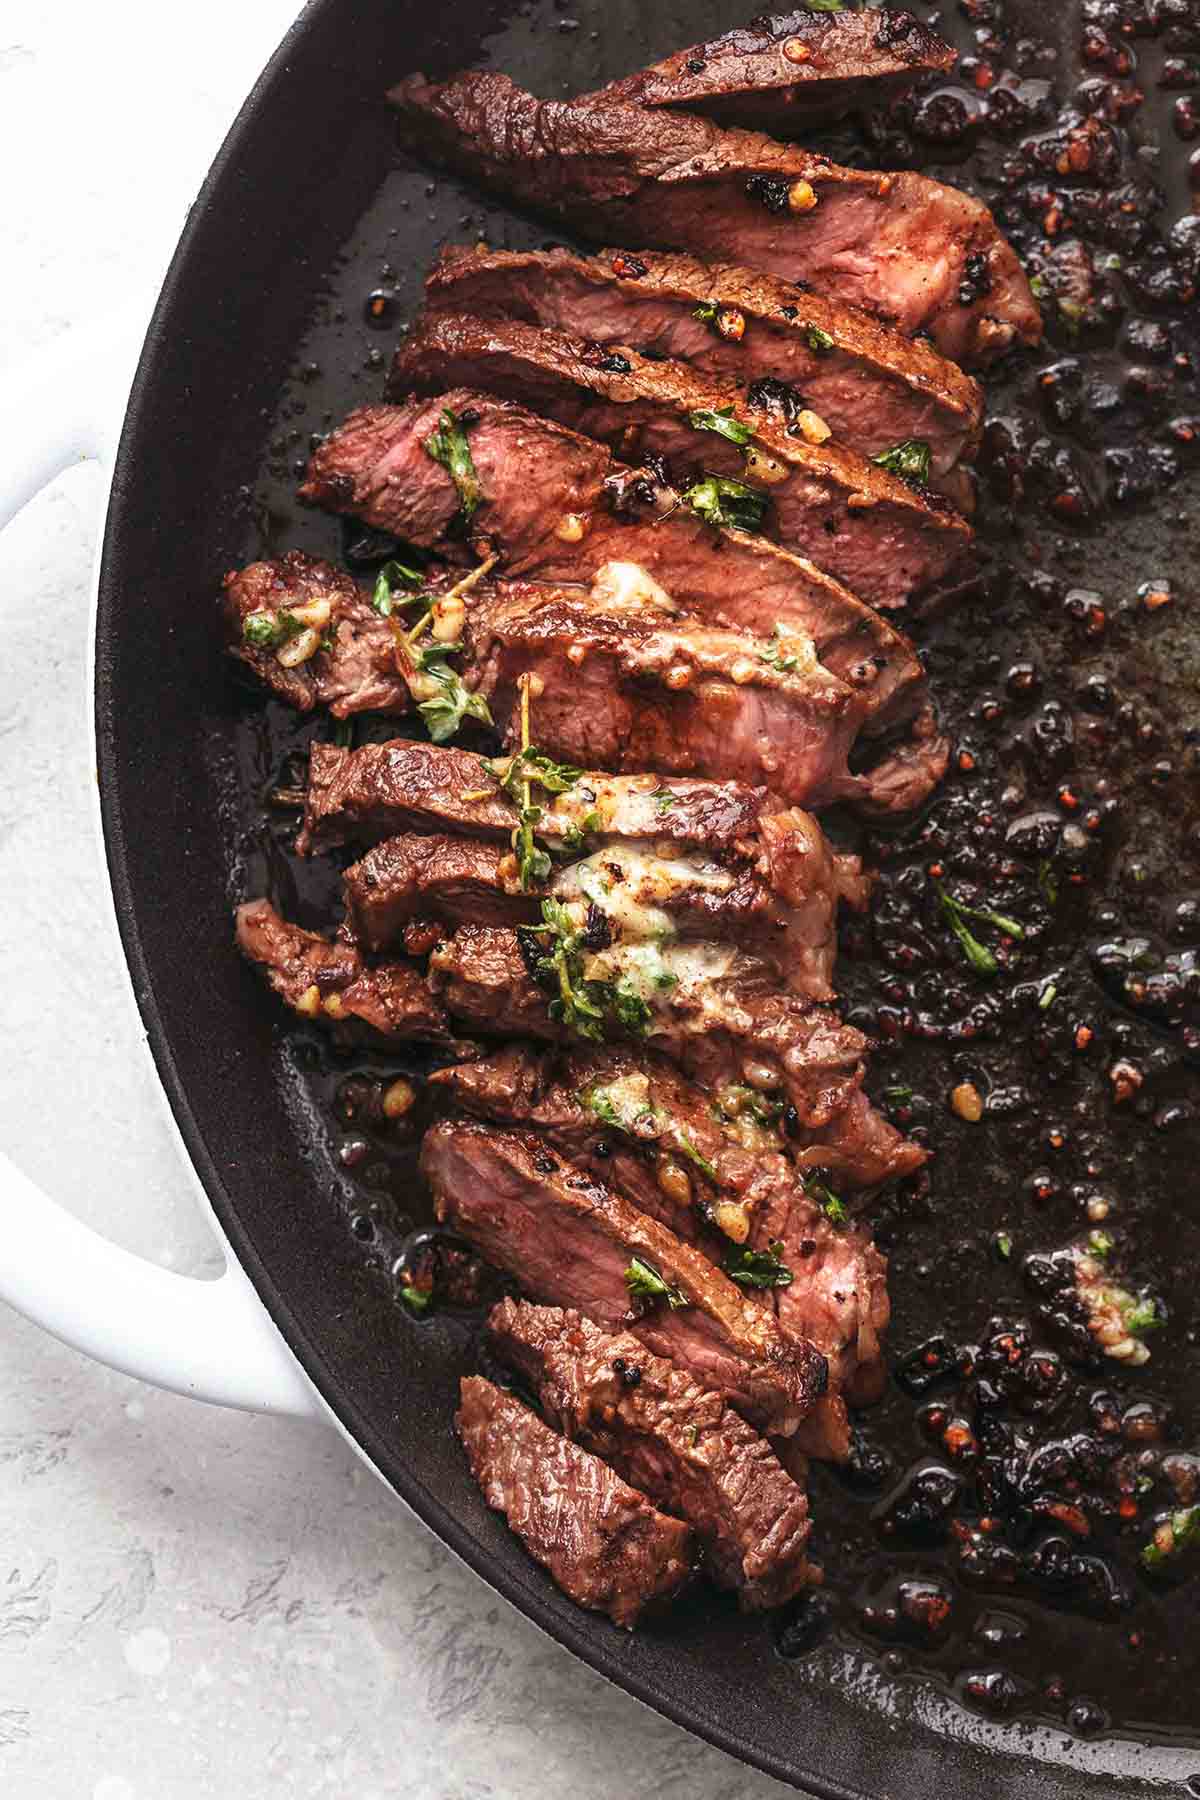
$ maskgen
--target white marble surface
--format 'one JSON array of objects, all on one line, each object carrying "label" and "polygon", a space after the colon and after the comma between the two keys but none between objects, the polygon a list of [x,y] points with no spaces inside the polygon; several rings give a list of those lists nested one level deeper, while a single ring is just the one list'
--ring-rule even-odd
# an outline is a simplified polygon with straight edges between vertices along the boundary
[{"label": "white marble surface", "polygon": [[[661,1800],[761,1800],[784,1791],[647,1713],[552,1646],[449,1556],[325,1430],[215,1411],[147,1389],[87,1362],[0,1308],[0,1792],[14,1800],[270,1800],[280,1796],[429,1796],[431,1800],[653,1794]],[[95,923],[109,905],[95,848],[82,720],[87,582],[97,523],[98,478],[81,467],[38,498],[0,538],[0,878],[5,926],[0,947],[0,1111],[5,1146],[50,1192],[125,1245],[189,1272],[213,1264],[213,1252],[167,1138],[110,936]],[[188,10],[154,1],[0,0],[0,362],[24,368],[74,324],[125,299],[148,310],[188,204],[236,107],[291,16],[290,0],[214,0]],[[5,418],[3,456],[20,449],[14,421]]]}]

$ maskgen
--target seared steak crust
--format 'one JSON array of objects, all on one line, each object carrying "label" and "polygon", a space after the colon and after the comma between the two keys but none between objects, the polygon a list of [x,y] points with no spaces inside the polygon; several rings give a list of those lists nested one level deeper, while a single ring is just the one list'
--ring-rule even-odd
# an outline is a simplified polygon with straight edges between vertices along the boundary
[{"label": "seared steak crust", "polygon": [[587,97],[600,102],[623,101],[650,107],[673,107],[701,113],[723,126],[741,126],[786,138],[815,124],[859,110],[882,105],[906,93],[921,76],[951,70],[957,53],[931,29],[908,12],[891,9],[824,13],[804,9],[782,14],[758,16],[751,24],[671,55],[644,70],[614,82]]},{"label": "seared steak crust", "polygon": [[[825,568],[870,604],[894,607],[946,577],[965,554],[972,533],[958,512],[931,505],[910,485],[832,440],[815,445],[790,432],[774,412],[757,407],[734,382],[704,375],[684,362],[645,359],[627,345],[615,348],[522,322],[436,313],[417,323],[395,354],[387,391],[393,399],[462,387],[481,388],[533,408],[571,429],[607,444],[629,464],[659,458],[681,490],[705,472],[731,477],[756,489],[766,506],[763,533]],[[716,430],[695,428],[695,416],[726,416],[756,453],[772,460],[769,480],[747,467],[748,450]]]},{"label": "seared steak crust", "polygon": [[606,1334],[577,1312],[504,1300],[488,1319],[488,1341],[494,1351],[527,1382],[556,1428],[603,1459],[665,1510],[689,1520],[702,1547],[707,1567],[718,1585],[737,1591],[743,1610],[758,1610],[782,1604],[814,1577],[805,1552],[810,1530],[806,1494],[785,1472],[767,1444],[717,1393],[705,1390],[687,1371],[652,1353],[631,1333]]},{"label": "seared steak crust", "polygon": [[455,1038],[447,1015],[418,967],[398,961],[368,969],[356,948],[340,941],[330,941],[285,921],[264,898],[239,907],[236,917],[236,941],[246,958],[260,968],[283,1002],[303,1017],[335,1030],[343,1040],[371,1043],[425,1042],[459,1054],[473,1054],[476,1047]]},{"label": "seared steak crust", "polygon": [[[517,810],[484,758],[474,753],[426,742],[396,739],[351,750],[321,742],[311,746],[304,850],[328,849],[349,842],[370,842],[411,830],[428,834],[451,833],[507,843],[518,820]],[[778,805],[767,787],[680,777],[671,779],[672,805],[661,805],[662,782],[657,775],[613,776],[588,773],[579,788],[547,799],[538,834],[552,841],[568,835],[587,816],[589,838],[655,839],[677,845],[700,844],[715,853],[738,852],[758,835],[760,816]]]},{"label": "seared steak crust", "polygon": [[518,881],[505,865],[512,865],[512,855],[500,844],[443,835],[425,836],[406,834],[380,842],[344,874],[347,921],[355,941],[371,952],[389,949],[402,939],[405,927],[418,920],[434,920],[454,926],[464,923],[516,925],[536,922],[540,914],[540,896],[522,891]]},{"label": "seared steak crust", "polygon": [[693,1536],[687,1524],[664,1515],[595,1456],[549,1429],[532,1411],[482,1377],[463,1378],[460,1408],[454,1420],[474,1476],[489,1506],[500,1512],[531,1554],[576,1604],[606,1613],[618,1625],[631,1629],[646,1607],[669,1600],[690,1576]]},{"label": "seared steak crust", "polygon": [[[928,443],[935,486],[962,461],[973,461],[982,425],[983,397],[980,385],[922,341],[906,338],[859,309],[774,276],[724,262],[708,264],[686,255],[640,251],[634,274],[618,249],[583,258],[564,249],[521,251],[447,248],[425,282],[428,307],[485,318],[518,319],[604,344],[629,344],[641,352],[687,361],[705,374],[733,381],[746,389],[761,381],[782,382],[829,425],[837,440],[869,457],[912,438]],[[695,316],[699,307],[741,315],[743,335],[723,335],[713,320]],[[948,488],[952,498],[962,493],[961,473]]]},{"label": "seared steak crust", "polygon": [[[625,1200],[566,1163],[540,1139],[470,1123],[440,1123],[426,1132],[420,1164],[434,1194],[438,1218],[465,1236],[490,1262],[511,1274],[532,1297],[577,1308],[608,1330],[627,1328],[654,1353],[676,1361],[762,1427],[790,1435],[825,1389],[825,1360],[805,1345],[785,1342],[771,1310],[749,1299],[702,1255]],[[635,1258],[650,1267],[679,1298],[678,1304],[633,1302],[625,1278]]]},{"label": "seared steak crust", "polygon": [[[347,573],[295,549],[276,559],[256,563],[225,575],[222,604],[230,652],[281,699],[305,713],[321,706],[340,719],[365,711],[402,714],[410,710],[409,689],[397,669],[391,631]],[[245,636],[245,621],[253,616],[277,619],[282,612],[315,607],[314,618],[329,610],[316,630],[322,644],[307,660],[289,668],[273,648],[256,648]]]},{"label": "seared steak crust", "polygon": [[[943,774],[949,746],[927,728],[928,698],[925,674],[909,640],[813,564],[761,538],[710,527],[653,473],[618,466],[604,448],[496,397],[461,390],[442,396],[438,405],[469,421],[469,440],[485,499],[476,522],[503,551],[508,575],[590,586],[607,563],[635,563],[688,611],[708,622],[768,636],[776,625],[811,637],[822,666],[864,697],[863,734],[878,735],[916,717],[919,743],[890,755],[863,775],[860,803],[882,812],[915,803]],[[452,479],[421,447],[437,423],[428,401],[413,401],[402,407],[361,408],[327,439],[312,457],[301,495],[445,554],[463,554],[449,530],[459,505]]]},{"label": "seared steak crust", "polygon": [[[462,175],[503,196],[568,225],[594,242],[686,250],[810,282],[895,324],[907,335],[926,330],[943,353],[962,363],[990,361],[1016,341],[1038,342],[1041,318],[1017,258],[980,201],[911,171],[883,174],[840,167],[818,154],[740,130],[722,130],[705,119],[618,102],[542,101],[496,73],[466,73],[440,85],[413,74],[390,91],[404,144],[419,158]],[[968,258],[982,279],[963,286]]]}]

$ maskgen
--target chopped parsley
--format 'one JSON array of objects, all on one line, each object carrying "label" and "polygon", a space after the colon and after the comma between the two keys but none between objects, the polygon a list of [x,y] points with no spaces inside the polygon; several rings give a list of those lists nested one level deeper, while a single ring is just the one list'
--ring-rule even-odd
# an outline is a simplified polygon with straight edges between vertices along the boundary
[{"label": "chopped parsley", "polygon": [[461,649],[461,645],[434,642],[421,650],[416,657],[416,669],[437,683],[437,692],[418,704],[418,710],[425,722],[433,743],[444,743],[456,735],[466,717],[490,726],[495,723],[484,697],[469,690],[456,671],[449,667],[446,659],[451,653]]},{"label": "chopped parsley", "polygon": [[675,1127],[673,1136],[673,1140],[678,1149],[707,1177],[715,1183],[718,1179],[716,1168],[710,1161],[703,1156],[683,1131]]},{"label": "chopped parsley", "polygon": [[691,315],[694,320],[708,325],[716,331],[720,306],[714,302],[701,302],[693,310]]},{"label": "chopped parsley", "polygon": [[429,1308],[433,1299],[433,1292],[420,1289],[408,1284],[403,1284],[400,1289],[401,1298],[410,1309],[419,1314],[425,1313]]},{"label": "chopped parsley", "polygon": [[1126,1329],[1134,1336],[1140,1336],[1151,1330],[1161,1329],[1165,1323],[1156,1300],[1151,1295],[1143,1295],[1122,1309],[1122,1319]]},{"label": "chopped parsley", "polygon": [[733,529],[755,533],[761,527],[768,505],[767,496],[741,482],[728,478],[709,476],[695,483],[684,492],[682,498],[704,522],[716,528]]},{"label": "chopped parsley", "polygon": [[600,814],[595,810],[590,810],[578,824],[569,821],[557,846],[565,855],[574,855],[587,850],[589,836],[600,829]]},{"label": "chopped parsley", "polygon": [[776,622],[773,631],[772,639],[765,642],[765,646],[758,653],[758,660],[780,673],[792,672],[798,665],[799,659],[793,655],[785,655],[782,650],[783,632],[780,623]]},{"label": "chopped parsley", "polygon": [[610,984],[586,981],[582,973],[584,933],[575,926],[565,906],[551,897],[542,901],[542,925],[517,928],[522,947],[529,946],[527,960],[536,979],[556,990],[548,1008],[551,1017],[590,1041],[603,1042],[605,1010],[613,1004],[614,994]]},{"label": "chopped parsley", "polygon": [[462,518],[468,524],[484,498],[465,432],[457,416],[448,408],[443,410],[438,428],[424,440],[424,448],[429,456],[448,471],[458,493]]},{"label": "chopped parsley", "polygon": [[672,808],[678,801],[680,797],[678,793],[666,787],[660,787],[653,792],[652,798],[655,802],[656,809],[659,814],[664,814]]},{"label": "chopped parsley", "polygon": [[1052,908],[1056,906],[1059,892],[1057,876],[1053,865],[1047,858],[1039,863],[1037,871],[1038,886],[1047,904]]},{"label": "chopped parsley", "polygon": [[805,336],[810,349],[817,355],[826,355],[835,348],[835,340],[831,335],[819,327],[810,324],[806,329]]},{"label": "chopped parsley", "polygon": [[1007,1261],[1011,1259],[1013,1248],[1013,1240],[1010,1234],[1004,1231],[997,1233],[993,1241],[997,1254],[1002,1260]]},{"label": "chopped parsley", "polygon": [[907,439],[870,459],[877,465],[906,481],[926,485],[929,478],[931,457],[930,444],[924,440]]},{"label": "chopped parsley", "polygon": [[790,1285],[794,1279],[793,1272],[781,1259],[782,1241],[773,1240],[765,1251],[755,1251],[744,1247],[731,1249],[727,1254],[723,1267],[726,1275],[740,1286],[763,1289]]},{"label": "chopped parsley", "polygon": [[396,606],[407,606],[427,597],[420,592],[423,579],[421,574],[394,558],[383,564],[377,574],[371,601],[374,610],[382,617],[390,618]]},{"label": "chopped parsley", "polygon": [[517,857],[521,885],[526,891],[547,879],[551,870],[550,854],[535,842],[535,830],[544,817],[544,808],[532,801],[532,787],[536,784],[548,793],[557,795],[566,792],[578,782],[584,772],[572,766],[555,762],[530,743],[530,685],[528,676],[521,676],[520,683],[521,748],[510,756],[485,760],[484,765],[519,807],[519,822],[512,835],[512,847]]},{"label": "chopped parsley", "polygon": [[954,898],[939,885],[934,885],[938,902],[971,967],[979,974],[990,977],[997,973],[999,965],[995,955],[975,937],[966,924],[966,919],[971,918],[993,926],[1009,937],[1020,939],[1025,936],[1024,927],[1016,920],[987,908],[973,907]]},{"label": "chopped parsley", "polygon": [[754,435],[752,429],[734,418],[734,409],[731,405],[720,409],[699,409],[690,413],[689,422],[693,429],[712,432],[741,447],[749,443]]},{"label": "chopped parsley", "polygon": [[641,1258],[634,1256],[624,1274],[625,1283],[632,1298],[646,1300],[665,1300],[671,1309],[687,1306],[689,1302],[681,1290],[668,1284],[657,1270]]},{"label": "chopped parsley", "polygon": [[816,1201],[827,1218],[835,1225],[846,1224],[849,1216],[842,1199],[817,1177],[811,1177],[803,1182],[805,1192]]},{"label": "chopped parsley", "polygon": [[621,978],[612,990],[612,1009],[618,1021],[626,1031],[635,1036],[644,1036],[652,1020],[651,1008],[626,979]]},{"label": "chopped parsley", "polygon": [[1108,1232],[1097,1229],[1089,1233],[1088,1244],[1089,1252],[1102,1260],[1107,1258],[1115,1246],[1115,1239]]},{"label": "chopped parsley", "polygon": [[1175,1510],[1156,1528],[1151,1541],[1144,1546],[1140,1554],[1141,1566],[1150,1573],[1162,1571],[1173,1555],[1200,1547],[1200,1504]]},{"label": "chopped parsley", "polygon": [[305,625],[289,611],[283,609],[277,612],[266,610],[255,611],[245,616],[242,622],[243,640],[255,649],[271,649],[279,647],[306,629]]}]

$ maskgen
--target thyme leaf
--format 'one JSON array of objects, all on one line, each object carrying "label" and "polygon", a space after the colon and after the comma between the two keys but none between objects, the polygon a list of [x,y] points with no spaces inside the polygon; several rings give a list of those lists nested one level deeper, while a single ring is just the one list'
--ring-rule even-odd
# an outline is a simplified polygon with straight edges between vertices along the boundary
[{"label": "thyme leaf", "polygon": [[689,1302],[681,1290],[668,1284],[659,1272],[641,1258],[634,1256],[625,1272],[624,1279],[631,1297],[636,1299],[665,1300],[671,1309],[687,1306]]},{"label": "thyme leaf", "polygon": [[690,413],[689,422],[693,429],[712,432],[741,447],[749,443],[754,435],[752,429],[734,418],[733,405],[719,409],[698,409]]},{"label": "thyme leaf", "polygon": [[468,524],[484,498],[465,431],[456,415],[447,408],[442,411],[439,427],[424,440],[423,447],[431,458],[445,468],[453,480],[458,493],[462,517]]},{"label": "thyme leaf", "polygon": [[716,528],[733,529],[755,533],[761,527],[768,505],[767,496],[741,482],[728,478],[709,476],[695,483],[684,492],[682,498],[704,522]]},{"label": "thyme leaf", "polygon": [[765,1251],[755,1251],[745,1247],[730,1249],[725,1258],[724,1271],[731,1280],[741,1286],[762,1289],[791,1285],[794,1278],[792,1270],[781,1259],[783,1244],[778,1240],[772,1240]]}]

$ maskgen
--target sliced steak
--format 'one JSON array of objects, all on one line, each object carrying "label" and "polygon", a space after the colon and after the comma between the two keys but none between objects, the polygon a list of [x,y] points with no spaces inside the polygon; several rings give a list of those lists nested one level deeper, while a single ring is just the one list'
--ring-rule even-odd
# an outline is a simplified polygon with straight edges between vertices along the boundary
[{"label": "sliced steak", "polygon": [[724,127],[746,127],[786,139],[817,123],[886,104],[904,94],[923,76],[949,72],[957,61],[955,50],[913,14],[893,9],[824,12],[802,9],[782,14],[757,16],[749,25],[673,54],[646,69],[611,83],[586,98],[700,112]]},{"label": "sliced steak", "polygon": [[[863,1080],[866,1039],[828,1010],[742,977],[735,952],[709,947],[710,974],[700,956],[698,976],[673,988],[638,1034],[651,1048],[671,1057],[691,1076],[710,1088],[748,1080],[790,1102],[804,1131],[824,1132],[851,1103]],[[529,971],[537,950],[527,958],[519,934],[506,928],[465,926],[440,942],[429,958],[430,980],[452,1016],[466,1027],[489,1035],[524,1036],[554,1043],[569,1041],[576,1035],[549,1013],[555,990],[541,986]],[[604,1027],[614,1039],[621,1036],[619,1023],[607,1018]],[[925,1158],[916,1146],[908,1147],[917,1165]]]},{"label": "sliced steak", "polygon": [[[441,407],[472,423],[466,429],[485,498],[475,520],[503,550],[509,575],[591,586],[601,568],[633,563],[688,611],[708,622],[767,636],[777,627],[811,637],[823,667],[866,696],[863,734],[880,735],[914,719],[918,750],[892,753],[862,775],[861,803],[876,811],[914,804],[923,777],[928,793],[944,771],[948,745],[928,729],[928,691],[924,671],[909,641],[815,565],[761,538],[730,530],[715,531],[653,472],[624,469],[599,445],[494,397],[462,391],[441,397]],[[462,554],[451,528],[459,510],[455,484],[421,447],[441,416],[420,400],[401,407],[365,408],[354,414],[314,453],[301,494],[444,554]]]},{"label": "sliced steak", "polygon": [[426,281],[427,306],[453,312],[522,320],[606,345],[629,344],[643,354],[675,358],[765,396],[775,392],[792,413],[808,407],[828,424],[837,440],[869,457],[912,439],[929,445],[931,481],[960,502],[964,485],[957,463],[973,460],[982,426],[983,394],[978,384],[922,341],[907,338],[855,307],[768,274],[726,263],[707,264],[685,255],[642,251],[634,260],[613,249],[585,259],[563,249],[524,252],[480,249],[446,249]]},{"label": "sliced steak", "polygon": [[397,739],[352,750],[316,741],[310,750],[304,822],[296,847],[301,854],[310,854],[349,842],[369,842],[410,830],[433,832],[446,831],[499,840],[511,835],[514,809],[477,754],[451,747]]},{"label": "sliced steak", "polygon": [[462,1379],[460,1408],[454,1420],[475,1478],[489,1506],[502,1513],[531,1556],[547,1569],[560,1588],[578,1605],[607,1614],[618,1625],[632,1629],[644,1610],[667,1601],[679,1591],[692,1569],[692,1534],[687,1524],[664,1515],[595,1456],[550,1429],[525,1406],[480,1376]]},{"label": "sliced steak", "polygon": [[758,638],[678,617],[654,604],[645,583],[635,607],[610,605],[585,591],[512,584],[471,609],[469,683],[484,696],[509,748],[519,739],[519,681],[532,674],[538,697],[533,708],[538,744],[550,756],[588,769],[627,772],[652,769],[665,776],[688,774],[769,785],[787,801],[814,806],[861,795],[862,783],[847,767],[864,709],[862,695],[819,666],[809,638]]},{"label": "sliced steak", "polygon": [[[805,1345],[785,1342],[771,1309],[748,1299],[704,1256],[620,1196],[575,1169],[537,1138],[467,1122],[432,1126],[422,1145],[421,1166],[433,1192],[438,1220],[464,1235],[491,1263],[512,1275],[532,1298],[577,1308],[607,1330],[629,1330],[653,1352],[675,1361],[761,1426],[789,1436],[825,1389],[825,1360]],[[664,1290],[662,1298],[637,1298],[634,1292],[645,1275]]]},{"label": "sliced steak", "polygon": [[[609,445],[627,464],[659,459],[692,505],[719,503],[706,475],[717,474],[743,485],[761,518],[754,528],[826,569],[869,603],[891,608],[947,578],[961,561],[971,541],[970,529],[957,511],[931,504],[908,483],[834,441],[809,442],[774,409],[758,406],[733,381],[705,375],[684,362],[645,358],[628,346],[609,347],[521,321],[489,320],[438,312],[417,323],[394,355],[388,390],[392,399],[456,388],[480,388],[529,406],[571,429]],[[829,429],[818,419],[807,428],[813,437]]]},{"label": "sliced steak", "polygon": [[256,563],[225,575],[222,606],[230,652],[277,696],[304,713],[323,706],[340,719],[365,711],[400,714],[410,711],[409,689],[396,667],[392,631],[349,576],[330,565],[296,550],[280,558]]},{"label": "sliced steak", "polygon": [[425,836],[408,834],[382,841],[345,872],[344,881],[347,921],[355,941],[368,951],[378,952],[394,947],[414,921],[435,920],[453,927],[465,923],[489,925],[535,924],[540,917],[540,895],[522,892],[511,853],[501,844],[443,835]]},{"label": "sliced steak", "polygon": [[821,1168],[838,1187],[873,1188],[922,1164],[926,1153],[894,1131],[859,1090],[843,1114],[869,1138],[878,1124],[892,1139],[894,1168],[882,1168],[874,1143],[869,1143],[860,1165],[853,1157],[852,1128],[845,1131],[845,1157],[834,1175],[828,1161],[817,1165],[822,1133],[807,1131],[781,1136],[781,1105],[739,1083],[708,1091],[687,1080],[666,1058],[641,1048],[581,1046],[548,1051],[516,1043],[430,1078],[453,1106],[490,1123],[536,1130],[572,1159],[585,1161],[603,1177],[690,1242],[707,1222],[736,1243],[746,1242],[752,1220],[783,1185],[790,1194],[795,1185],[794,1169]]},{"label": "sliced steak", "polygon": [[711,1575],[719,1586],[736,1591],[744,1611],[781,1605],[815,1577],[806,1555],[810,1526],[806,1493],[787,1475],[765,1441],[714,1392],[705,1389],[689,1372],[650,1352],[631,1332],[604,1333],[578,1312],[505,1300],[493,1309],[487,1324],[489,1346],[526,1382],[557,1429],[603,1459],[660,1506],[692,1524]]},{"label": "sliced steak", "polygon": [[342,1040],[372,1043],[426,1042],[454,1054],[473,1055],[477,1047],[456,1038],[446,1013],[418,967],[398,961],[374,969],[366,967],[360,954],[351,945],[330,941],[285,921],[264,898],[239,907],[236,917],[236,942],[246,958],[260,968],[279,997],[299,1016],[334,1029]]},{"label": "sliced steak", "polygon": [[1015,342],[1037,343],[1041,334],[1041,317],[1018,261],[984,205],[966,194],[912,172],[880,173],[841,167],[818,154],[740,130],[722,130],[705,119],[618,102],[539,100],[497,73],[466,73],[440,85],[413,74],[390,92],[403,142],[415,155],[600,242],[688,250],[816,285],[897,325],[907,336],[925,330],[943,353],[962,363],[989,362]]},{"label": "sliced steak", "polygon": [[[615,957],[619,946],[634,971],[653,958],[651,981],[670,991],[668,948],[712,940],[735,945],[769,971],[771,982],[810,1000],[831,1000],[839,900],[862,907],[868,890],[858,858],[834,854],[812,815],[793,810],[760,818],[755,834],[735,851],[715,855],[695,845],[681,851],[644,840],[611,841],[566,863],[527,890],[522,886],[517,860],[507,846],[462,838],[408,834],[385,840],[347,871],[344,881],[349,927],[355,940],[372,952],[392,948],[414,921],[434,919],[446,924],[539,926],[546,896],[559,905],[594,953]],[[670,788],[658,790],[669,806]]]},{"label": "sliced steak", "polygon": [[[316,742],[311,749],[302,851],[315,851],[353,842],[368,842],[412,830],[427,833],[448,832],[507,842],[517,821],[516,809],[482,756],[451,747],[398,739],[351,750]],[[708,845],[714,851],[731,851],[757,834],[759,816],[776,804],[766,787],[674,777],[669,785],[674,802],[664,809],[657,775],[609,776],[591,774],[560,796],[548,796],[539,834],[551,840],[581,833],[586,820],[589,838],[653,838],[671,843]]]}]

